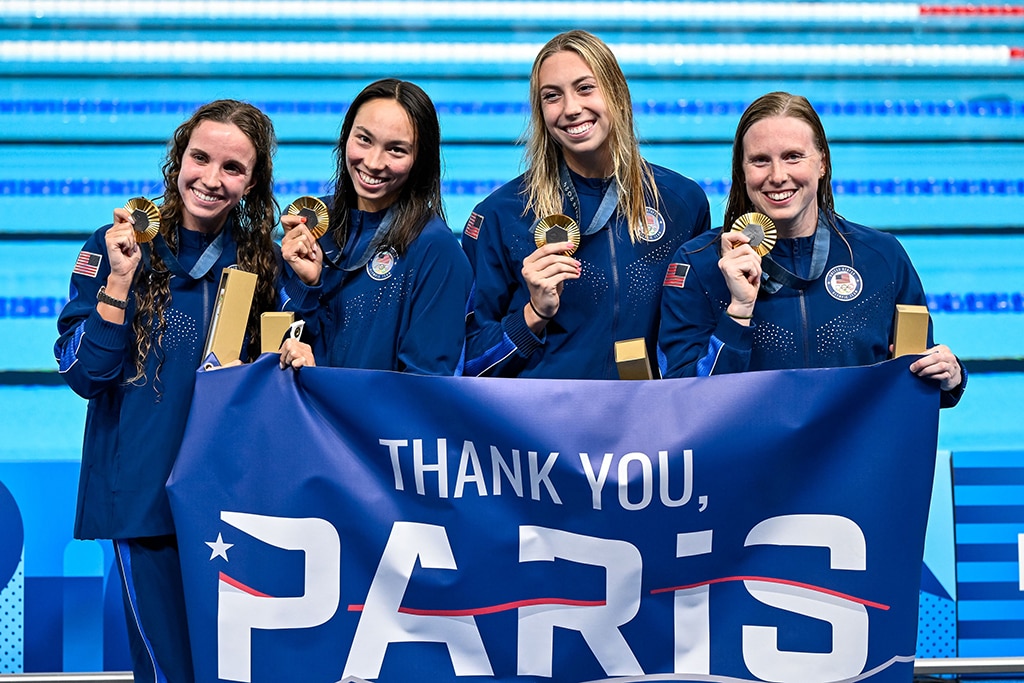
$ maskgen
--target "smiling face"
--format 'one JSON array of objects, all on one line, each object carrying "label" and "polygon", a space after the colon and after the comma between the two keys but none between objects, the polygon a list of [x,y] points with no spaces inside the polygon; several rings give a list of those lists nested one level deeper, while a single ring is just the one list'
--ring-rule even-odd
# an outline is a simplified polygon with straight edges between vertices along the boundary
[{"label": "smiling face", "polygon": [[614,171],[608,142],[611,128],[611,117],[605,100],[593,71],[576,52],[566,50],[555,53],[544,61],[539,70],[539,92],[542,114],[547,131],[562,150],[565,161],[572,170],[586,177],[605,178]]},{"label": "smiling face", "polygon": [[374,212],[386,209],[396,201],[412,170],[416,159],[416,134],[411,118],[403,107],[394,99],[372,99],[362,105],[356,115],[345,147],[345,161],[346,169],[357,195],[357,209]]},{"label": "smiling face", "polygon": [[826,170],[824,155],[815,145],[813,131],[804,120],[788,116],[775,116],[759,120],[750,127],[743,138],[743,156],[742,165],[747,195],[757,210],[772,218],[782,237],[799,237],[813,234],[818,220],[818,186]]},{"label": "smiling face", "polygon": [[181,160],[181,168],[178,176],[177,187],[183,201],[182,226],[189,230],[211,233],[219,231],[230,213],[239,203],[252,186],[252,175],[257,152],[249,138],[235,124],[204,120],[193,131]]}]

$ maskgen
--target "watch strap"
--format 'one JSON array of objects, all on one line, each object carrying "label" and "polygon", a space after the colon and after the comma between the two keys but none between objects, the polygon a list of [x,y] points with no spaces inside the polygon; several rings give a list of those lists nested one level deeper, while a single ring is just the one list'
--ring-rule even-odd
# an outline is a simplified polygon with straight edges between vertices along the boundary
[{"label": "watch strap", "polygon": [[107,294],[105,290],[105,286],[101,286],[97,293],[97,301],[101,302],[122,310],[126,309],[128,306],[128,300],[117,299]]}]

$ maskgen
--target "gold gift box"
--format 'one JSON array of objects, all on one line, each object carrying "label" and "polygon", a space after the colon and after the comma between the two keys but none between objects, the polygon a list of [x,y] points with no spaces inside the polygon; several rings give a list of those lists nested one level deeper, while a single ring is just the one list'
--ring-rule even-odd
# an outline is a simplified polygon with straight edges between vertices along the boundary
[{"label": "gold gift box", "polygon": [[644,380],[653,379],[652,369],[647,354],[645,341],[642,337],[633,339],[615,342],[615,359],[620,379],[627,380]]},{"label": "gold gift box", "polygon": [[261,316],[261,353],[278,353],[284,337],[294,320],[294,312],[264,312]]},{"label": "gold gift box", "polygon": [[202,358],[204,363],[211,353],[216,357],[218,362],[222,366],[239,359],[257,282],[257,275],[234,268],[225,268],[222,272],[207,341]]},{"label": "gold gift box", "polygon": [[906,355],[924,353],[927,349],[927,341],[929,317],[929,312],[927,306],[917,305],[897,304],[894,324],[893,345],[893,359]]}]

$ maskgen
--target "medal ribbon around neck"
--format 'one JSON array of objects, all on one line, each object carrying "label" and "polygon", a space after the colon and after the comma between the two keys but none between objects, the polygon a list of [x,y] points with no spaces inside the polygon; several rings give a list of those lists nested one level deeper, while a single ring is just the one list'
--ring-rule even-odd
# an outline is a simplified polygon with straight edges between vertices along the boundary
[{"label": "medal ribbon around neck", "polygon": [[161,220],[160,211],[152,201],[144,197],[136,197],[128,200],[124,208],[131,213],[134,223],[136,241],[142,248],[142,256],[145,268],[151,270],[152,253],[151,249],[156,251],[169,271],[176,276],[196,281],[205,277],[223,254],[224,246],[224,234],[231,229],[231,218],[226,222],[219,233],[203,252],[190,270],[185,269],[171,250],[164,237],[159,231]]},{"label": "medal ribbon around neck", "polygon": [[352,272],[364,267],[377,252],[383,244],[392,225],[395,219],[395,213],[393,205],[387,209],[387,210],[381,222],[363,253],[359,258],[357,262],[352,265],[342,267],[341,263],[329,257],[325,254],[325,259],[329,265],[338,270],[346,272]]},{"label": "medal ribbon around neck", "polygon": [[[597,211],[589,225],[583,232],[584,236],[592,235],[605,226],[617,208],[619,192],[618,184],[614,179],[606,189],[603,195]],[[561,158],[559,165],[560,184],[563,193],[568,199],[574,211],[576,222],[580,225],[582,220],[579,196],[571,178],[566,162]]]},{"label": "medal ribbon around neck", "polygon": [[810,269],[808,278],[801,278],[776,262],[768,255],[762,256],[762,270],[767,279],[762,285],[768,293],[776,293],[783,285],[799,290],[805,290],[822,275],[828,258],[830,243],[831,230],[826,222],[819,219],[819,223],[815,232]]},{"label": "medal ribbon around neck", "polygon": [[224,250],[225,234],[230,228],[230,224],[226,224],[216,237],[206,248],[190,270],[186,270],[180,263],[166,242],[163,234],[157,234],[148,245],[143,245],[143,257],[148,268],[151,262],[149,247],[153,248],[163,261],[169,271],[175,275],[195,282],[205,277],[220,258]]}]

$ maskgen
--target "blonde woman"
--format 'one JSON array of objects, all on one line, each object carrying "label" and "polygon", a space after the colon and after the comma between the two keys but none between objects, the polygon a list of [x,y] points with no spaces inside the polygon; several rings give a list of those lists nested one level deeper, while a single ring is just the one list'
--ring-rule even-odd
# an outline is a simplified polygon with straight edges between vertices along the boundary
[{"label": "blonde woman", "polygon": [[[609,47],[592,34],[576,30],[557,35],[545,45],[535,60],[530,79],[531,119],[525,156],[527,171],[489,196],[475,208],[464,229],[463,247],[474,269],[475,285],[468,321],[464,374],[553,378],[617,378],[613,350],[615,341],[641,337],[646,338],[649,358],[654,359],[662,286],[668,261],[680,244],[709,227],[709,203],[702,189],[690,179],[642,159],[634,127],[631,100],[623,73]],[[580,243],[576,249],[571,242],[535,244],[535,226],[553,213],[571,217],[579,227]]]}]

